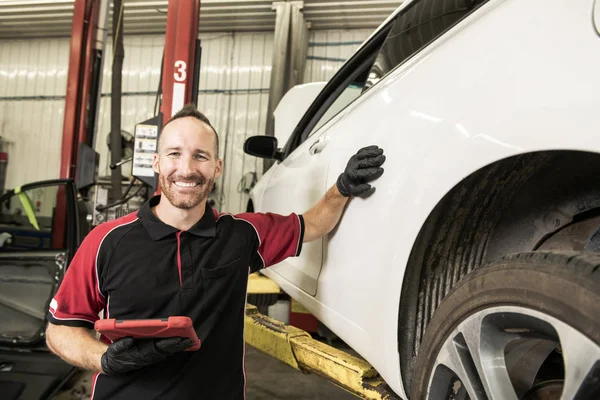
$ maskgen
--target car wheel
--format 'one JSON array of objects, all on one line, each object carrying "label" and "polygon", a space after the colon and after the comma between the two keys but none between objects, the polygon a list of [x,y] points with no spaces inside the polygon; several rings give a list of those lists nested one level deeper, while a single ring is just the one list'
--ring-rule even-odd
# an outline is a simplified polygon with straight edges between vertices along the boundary
[{"label": "car wheel", "polygon": [[508,256],[490,266],[481,268],[470,275],[449,294],[433,317],[420,347],[412,386],[411,399],[478,399],[503,400],[600,399],[600,254],[536,252]]}]

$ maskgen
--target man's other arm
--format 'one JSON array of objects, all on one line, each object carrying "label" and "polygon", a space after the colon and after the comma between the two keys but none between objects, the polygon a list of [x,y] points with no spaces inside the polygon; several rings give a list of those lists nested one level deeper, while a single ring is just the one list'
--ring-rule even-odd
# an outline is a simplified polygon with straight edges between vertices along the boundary
[{"label": "man's other arm", "polygon": [[69,363],[82,368],[110,375],[117,375],[142,368],[164,360],[172,354],[183,351],[192,345],[191,339],[178,337],[172,337],[161,339],[143,340],[137,341],[131,337],[125,337],[117,340],[110,345],[104,344],[94,337],[94,333],[86,328],[57,325],[50,323],[47,329],[46,342],[50,350]]},{"label": "man's other arm", "polygon": [[309,242],[320,238],[332,231],[339,221],[350,196],[368,197],[376,190],[368,183],[380,177],[384,170],[380,167],[385,161],[384,151],[376,146],[370,146],[361,149],[351,157],[344,172],[339,176],[337,181],[313,207],[302,215],[304,220],[305,228],[303,243]]},{"label": "man's other arm", "polygon": [[92,330],[81,327],[73,327],[49,323],[46,332],[46,342],[50,350],[67,362],[78,367],[96,372],[102,372],[101,361],[102,356],[106,351],[109,346],[96,339],[95,334]]}]

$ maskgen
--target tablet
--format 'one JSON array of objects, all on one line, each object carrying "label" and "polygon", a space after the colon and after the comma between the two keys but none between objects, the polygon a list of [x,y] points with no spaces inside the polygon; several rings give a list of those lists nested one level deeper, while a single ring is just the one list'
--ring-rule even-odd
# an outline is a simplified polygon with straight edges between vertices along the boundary
[{"label": "tablet", "polygon": [[136,338],[159,338],[180,337],[189,338],[194,344],[184,351],[194,351],[199,349],[201,344],[198,338],[190,318],[183,316],[172,316],[167,318],[157,319],[121,320],[117,319],[102,319],[95,322],[95,330],[104,335],[113,341],[129,336]]}]

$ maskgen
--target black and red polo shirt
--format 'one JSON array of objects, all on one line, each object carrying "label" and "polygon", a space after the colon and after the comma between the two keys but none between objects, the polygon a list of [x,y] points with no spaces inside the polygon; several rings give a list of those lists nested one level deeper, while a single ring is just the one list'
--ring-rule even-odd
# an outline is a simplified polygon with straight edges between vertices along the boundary
[{"label": "black and red polo shirt", "polygon": [[189,231],[181,231],[160,221],[150,210],[161,200],[159,195],[148,201],[138,212],[98,226],[86,237],[69,267],[58,291],[51,303],[47,319],[54,324],[92,328],[102,309],[106,318],[129,319],[164,318],[171,316],[190,316],[202,344],[200,350],[175,354],[165,361],[121,376],[94,375],[92,400],[147,399],[243,399],[245,394],[244,340],[243,336],[248,274],[300,253],[305,225],[301,215],[292,214],[285,216],[269,213],[219,214],[207,204],[204,216]]}]

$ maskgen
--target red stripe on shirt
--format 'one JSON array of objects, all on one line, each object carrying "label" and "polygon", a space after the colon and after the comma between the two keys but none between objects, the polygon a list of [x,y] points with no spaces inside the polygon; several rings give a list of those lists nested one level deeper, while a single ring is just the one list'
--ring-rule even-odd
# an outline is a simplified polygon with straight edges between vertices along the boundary
[{"label": "red stripe on shirt", "polygon": [[181,244],[180,237],[182,232],[180,231],[176,233],[177,241],[177,261],[179,277],[180,282],[180,286],[182,286],[182,281],[181,262]]}]

